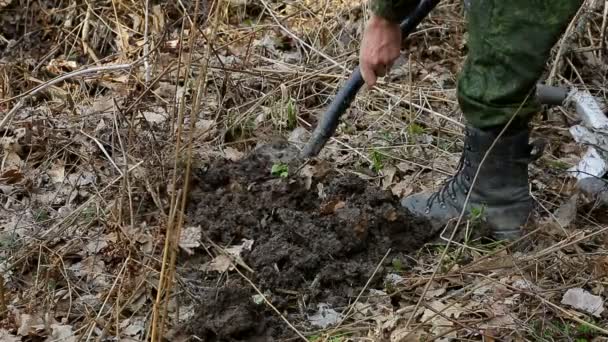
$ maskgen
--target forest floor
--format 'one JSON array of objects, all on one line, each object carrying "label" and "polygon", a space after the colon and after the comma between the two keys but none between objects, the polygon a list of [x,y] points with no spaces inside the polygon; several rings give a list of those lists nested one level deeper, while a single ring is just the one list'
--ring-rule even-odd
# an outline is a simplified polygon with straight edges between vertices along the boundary
[{"label": "forest floor", "polygon": [[[525,251],[479,236],[484,212],[463,223],[456,240],[401,208],[399,198],[422,190],[437,189],[458,165],[463,137],[463,118],[456,99],[456,80],[467,50],[465,23],[461,1],[444,0],[404,43],[402,56],[375,88],[362,90],[344,115],[336,133],[317,157],[306,161],[295,158],[331,100],[355,67],[367,9],[360,1],[335,0],[319,1],[125,1],[0,0],[0,269],[0,341],[403,341],[608,341],[608,316],[604,302],[608,295],[608,213],[605,203],[579,190],[570,170],[583,156],[587,147],[574,141],[568,129],[580,121],[573,105],[545,108],[533,122],[533,136],[548,141],[542,157],[531,165],[531,191],[536,204]],[[606,110],[608,98],[607,2],[587,0],[552,53],[543,82],[588,90]]]}]

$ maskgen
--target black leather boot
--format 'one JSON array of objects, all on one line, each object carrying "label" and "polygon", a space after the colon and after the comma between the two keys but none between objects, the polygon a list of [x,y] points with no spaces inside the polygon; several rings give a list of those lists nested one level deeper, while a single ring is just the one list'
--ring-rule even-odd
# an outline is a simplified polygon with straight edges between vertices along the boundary
[{"label": "black leather boot", "polygon": [[[521,237],[521,227],[526,223],[533,208],[533,201],[529,192],[528,165],[540,156],[540,151],[533,154],[533,145],[529,144],[530,129],[526,127],[513,132],[505,132],[482,163],[484,156],[497,137],[500,130],[485,131],[470,127],[466,127],[464,148],[456,174],[447,180],[437,192],[418,193],[402,199],[402,205],[415,214],[429,219],[435,228],[443,227],[451,220],[456,221],[460,215],[469,191],[470,197],[466,207],[464,219],[471,217],[471,213],[481,214],[481,222],[486,224],[495,239],[512,241]],[[473,186],[472,182],[478,169],[479,173]]]}]

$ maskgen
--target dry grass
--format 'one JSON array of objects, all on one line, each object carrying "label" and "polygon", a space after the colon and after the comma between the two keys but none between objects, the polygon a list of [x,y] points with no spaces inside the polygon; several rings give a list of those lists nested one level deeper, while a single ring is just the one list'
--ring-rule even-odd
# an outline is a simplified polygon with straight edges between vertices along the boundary
[{"label": "dry grass", "polygon": [[[356,63],[358,44],[366,10],[356,2],[335,0],[282,2],[263,0],[242,5],[239,1],[202,2],[181,0],[157,6],[156,2],[115,0],[72,2],[56,0],[0,0],[0,99],[2,148],[0,175],[0,258],[4,277],[0,281],[0,333],[61,338],[61,333],[73,331],[81,340],[158,340],[175,336],[174,327],[188,319],[190,309],[178,302],[180,276],[175,267],[191,168],[235,150],[245,153],[275,135],[287,135],[297,127],[311,128]],[[327,340],[332,336],[357,336],[373,340],[409,341],[405,336],[457,336],[464,340],[590,340],[606,333],[606,317],[594,318],[559,303],[567,288],[583,287],[607,299],[608,260],[605,210],[581,195],[575,203],[579,213],[562,227],[553,213],[575,193],[573,181],[562,169],[578,159],[581,151],[565,131],[576,116],[572,108],[554,108],[536,122],[537,133],[550,139],[549,152],[535,165],[532,191],[541,209],[531,237],[536,248],[525,253],[508,253],[502,245],[484,245],[477,241],[429,246],[418,253],[416,268],[400,271],[403,281],[387,290],[387,295],[367,303],[367,294],[348,308],[349,318],[341,326],[316,334]],[[464,24],[460,2],[445,0],[408,40],[403,58],[377,88],[361,93],[321,156],[342,171],[356,173],[398,195],[436,187],[456,166],[462,138],[462,119],[455,96],[455,81],[464,56]],[[608,4],[588,0],[557,47],[547,69],[549,81],[588,89],[608,104],[605,36]],[[398,311],[389,310],[389,297],[401,303]]]}]

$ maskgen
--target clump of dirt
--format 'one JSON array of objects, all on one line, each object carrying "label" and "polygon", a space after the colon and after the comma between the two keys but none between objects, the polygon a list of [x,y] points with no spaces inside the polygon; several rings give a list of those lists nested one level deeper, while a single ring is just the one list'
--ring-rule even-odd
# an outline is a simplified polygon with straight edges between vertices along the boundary
[{"label": "clump of dirt", "polygon": [[[399,258],[407,265],[407,258],[400,258],[403,254],[415,251],[436,234],[427,222],[413,217],[399,205],[399,200],[389,192],[371,186],[364,180],[354,175],[340,175],[332,171],[312,179],[312,184],[307,188],[306,180],[291,174],[286,178],[272,176],[270,171],[277,158],[277,154],[261,149],[240,162],[217,161],[205,171],[199,172],[188,209],[189,225],[201,225],[206,238],[223,247],[239,244],[243,239],[254,240],[252,250],[243,252],[243,260],[255,273],[242,270],[267,296],[274,306],[293,322],[301,322],[300,329],[307,330],[302,317],[316,311],[318,303],[327,303],[339,312],[354,300],[389,249],[394,251],[372,281],[371,286],[382,286],[383,275],[394,258]],[[244,279],[233,272],[222,276],[217,272],[191,274],[185,277],[195,279],[200,285],[196,291],[200,297],[195,318],[189,325],[190,332],[206,341],[270,340],[292,336],[292,331],[264,304],[255,304],[252,298],[257,294]],[[201,260],[195,262],[208,262],[210,258],[207,253],[200,253]],[[292,162],[289,169],[294,173],[299,166]],[[285,150],[286,146],[272,146],[275,151]],[[191,267],[194,259],[190,258],[188,262]]]}]

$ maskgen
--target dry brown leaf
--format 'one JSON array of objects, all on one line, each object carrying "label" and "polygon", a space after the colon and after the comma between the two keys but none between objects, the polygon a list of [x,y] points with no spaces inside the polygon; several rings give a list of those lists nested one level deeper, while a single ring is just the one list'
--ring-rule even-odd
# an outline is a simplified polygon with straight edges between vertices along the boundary
[{"label": "dry brown leaf", "polygon": [[306,142],[309,135],[309,133],[305,128],[301,127],[297,127],[289,134],[288,141],[297,144],[301,144]]},{"label": "dry brown leaf", "polygon": [[235,162],[241,160],[245,155],[244,153],[234,148],[230,147],[225,147],[224,150],[225,158],[231,161]]},{"label": "dry brown leaf", "polygon": [[104,261],[100,257],[96,255],[92,255],[73,265],[71,268],[74,273],[77,277],[85,277],[86,281],[102,288],[110,284],[107,277],[107,272]]},{"label": "dry brown leaf", "polygon": [[2,162],[2,170],[5,171],[13,169],[21,169],[23,165],[23,161],[22,160],[18,154],[14,152],[7,152]]},{"label": "dry brown leaf", "polygon": [[[437,300],[429,303],[428,305],[437,312],[441,313],[442,315],[446,317],[458,319],[463,312],[464,308],[459,304],[457,303],[448,307],[449,306]],[[444,318],[437,314],[431,309],[427,308],[424,312],[421,318],[421,322],[424,322],[430,319],[429,323],[434,324],[435,320],[443,320]]]},{"label": "dry brown leaf", "polygon": [[9,6],[12,2],[12,0],[0,0],[0,9],[4,9],[2,8]]},{"label": "dry brown leaf", "polygon": [[572,288],[567,290],[562,299],[561,304],[569,305],[576,309],[584,311],[593,315],[599,318],[604,310],[604,302],[602,297],[593,295],[585,290],[581,288]]},{"label": "dry brown leaf", "polygon": [[516,323],[514,319],[511,315],[501,315],[494,317],[488,321],[483,323],[478,326],[482,329],[501,328],[499,329],[512,328],[516,327]]},{"label": "dry brown leaf", "polygon": [[65,180],[65,167],[63,163],[64,162],[57,162],[52,164],[51,168],[47,171],[47,173],[51,180],[54,184],[61,183]]},{"label": "dry brown leaf", "polygon": [[335,200],[330,200],[330,201],[321,205],[320,212],[322,215],[326,215],[335,213],[337,209],[338,210],[344,208],[346,204],[345,202],[337,199],[333,199]]},{"label": "dry brown leaf", "polygon": [[135,317],[133,318],[129,318],[124,320],[119,324],[122,330],[121,332],[126,335],[131,337],[139,335],[145,330],[145,317]]},{"label": "dry brown leaf", "polygon": [[203,120],[198,120],[195,125],[196,126],[197,134],[198,134],[200,139],[207,139],[212,137],[215,136],[216,132],[216,122],[213,120],[209,120],[201,119]]},{"label": "dry brown leaf", "polygon": [[390,342],[417,342],[421,341],[421,338],[426,335],[422,331],[418,330],[412,332],[411,328],[401,328],[393,331],[390,336]]},{"label": "dry brown leaf", "polygon": [[94,239],[85,245],[83,250],[87,253],[90,254],[96,254],[98,253],[109,245],[108,241],[108,237],[109,236],[105,235]]},{"label": "dry brown leaf", "polygon": [[51,329],[52,331],[50,336],[48,336],[45,342],[53,342],[57,341],[70,342],[76,342],[77,338],[72,330],[72,326],[59,324],[51,324]]},{"label": "dry brown leaf", "polygon": [[16,322],[19,326],[18,331],[17,329],[17,334],[21,336],[28,336],[31,334],[35,333],[37,329],[44,326],[44,321],[39,316],[27,314],[20,314]]},{"label": "dry brown leaf", "polygon": [[[21,338],[10,333],[8,330],[4,329],[0,329],[0,341],[7,342],[19,342],[23,340]],[[0,5],[1,3],[1,1],[3,0],[0,0]],[[0,6],[1,8],[1,4]]]},{"label": "dry brown leaf", "polygon": [[299,172],[300,177],[304,178],[304,181],[306,190],[310,190],[312,185],[312,180],[314,176],[315,172],[315,167],[311,165],[305,165]]},{"label": "dry brown leaf", "polygon": [[387,221],[392,222],[396,221],[398,218],[399,217],[398,214],[397,210],[393,208],[392,208],[385,212],[383,216]]},{"label": "dry brown leaf", "polygon": [[251,250],[253,245],[254,240],[243,239],[243,243],[239,245],[232,246],[224,250],[226,254],[222,253],[220,254],[211,261],[205,265],[203,265],[203,269],[207,271],[216,271],[222,273],[233,269],[232,258],[236,259],[237,262],[242,262],[241,253],[245,250]]},{"label": "dry brown leaf", "polygon": [[62,74],[64,73],[73,71],[77,69],[78,65],[76,61],[71,61],[60,59],[52,59],[45,68],[52,73],[57,74]]},{"label": "dry brown leaf", "polygon": [[8,170],[0,174],[0,183],[9,184],[14,184],[20,182],[24,177],[24,176],[19,170],[11,169],[13,170]]},{"label": "dry brown leaf", "polygon": [[200,243],[202,236],[202,230],[201,226],[191,226],[183,229],[182,230],[180,235],[179,246],[183,249],[189,254],[191,255],[195,252],[191,250],[200,246],[202,244]]},{"label": "dry brown leaf", "polygon": [[396,196],[401,198],[405,197],[409,195],[413,192],[413,188],[411,186],[411,182],[408,180],[403,180],[391,186],[391,192]]},{"label": "dry brown leaf", "polygon": [[393,166],[386,166],[386,167],[382,169],[382,176],[383,174],[382,183],[382,189],[385,190],[389,189],[393,183],[393,180],[395,176],[397,169]]},{"label": "dry brown leaf", "polygon": [[558,208],[554,214],[560,227],[566,228],[575,220],[577,213],[577,206],[578,196],[576,193],[567,200]]},{"label": "dry brown leaf", "polygon": [[597,278],[608,277],[608,256],[598,256],[592,259],[593,268],[593,272],[594,274]]},{"label": "dry brown leaf", "polygon": [[440,317],[433,320],[432,326],[430,332],[436,336],[442,336],[442,338],[435,341],[449,341],[457,337],[457,332],[453,331],[454,323],[446,318]]},{"label": "dry brown leaf", "polygon": [[67,176],[69,182],[71,186],[76,187],[80,187],[95,184],[96,180],[96,177],[94,173],[87,171],[82,171],[84,172],[73,173]]},{"label": "dry brown leaf", "polygon": [[143,117],[147,122],[152,123],[162,123],[164,122],[168,119],[169,115],[164,109],[160,107],[157,107],[153,109],[148,111],[144,111],[140,113],[139,117]]},{"label": "dry brown leaf", "polygon": [[446,293],[446,289],[442,287],[435,289],[430,289],[426,292],[425,297],[426,299],[430,299],[441,296],[442,295]]}]

